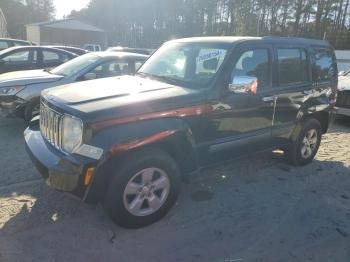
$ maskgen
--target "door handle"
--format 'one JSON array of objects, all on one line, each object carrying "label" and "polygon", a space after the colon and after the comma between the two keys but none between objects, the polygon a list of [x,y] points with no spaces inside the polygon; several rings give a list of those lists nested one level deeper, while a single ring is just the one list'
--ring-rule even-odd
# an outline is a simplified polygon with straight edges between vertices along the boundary
[{"label": "door handle", "polygon": [[276,99],[275,98],[274,96],[267,96],[269,97],[264,97],[263,96],[262,101],[267,102],[272,102]]}]

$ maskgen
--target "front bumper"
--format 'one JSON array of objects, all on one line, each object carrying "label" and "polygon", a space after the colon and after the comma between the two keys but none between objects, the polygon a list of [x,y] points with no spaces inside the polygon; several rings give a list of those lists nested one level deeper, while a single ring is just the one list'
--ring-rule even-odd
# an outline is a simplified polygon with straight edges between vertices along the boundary
[{"label": "front bumper", "polygon": [[6,117],[19,116],[26,103],[26,101],[22,99],[15,96],[0,96],[0,116],[2,117]]},{"label": "front bumper", "polygon": [[44,139],[39,129],[39,121],[37,120],[31,122],[29,127],[24,132],[26,150],[37,169],[41,174],[43,178],[50,187],[60,191],[68,192],[83,199],[86,188],[83,183],[83,176],[88,167],[95,166],[95,161],[84,157],[68,155],[65,154],[55,148]]}]

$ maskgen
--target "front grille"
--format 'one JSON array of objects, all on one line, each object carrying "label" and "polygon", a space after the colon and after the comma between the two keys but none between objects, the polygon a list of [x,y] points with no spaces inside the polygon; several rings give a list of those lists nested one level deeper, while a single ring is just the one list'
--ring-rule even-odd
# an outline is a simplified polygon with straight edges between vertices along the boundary
[{"label": "front grille", "polygon": [[62,134],[61,129],[62,115],[52,109],[46,104],[44,100],[42,100],[40,106],[40,129],[43,136],[54,146],[59,149],[61,149],[62,143]]},{"label": "front grille", "polygon": [[350,91],[342,91],[338,92],[337,104],[336,105],[337,107],[346,108],[350,108]]}]

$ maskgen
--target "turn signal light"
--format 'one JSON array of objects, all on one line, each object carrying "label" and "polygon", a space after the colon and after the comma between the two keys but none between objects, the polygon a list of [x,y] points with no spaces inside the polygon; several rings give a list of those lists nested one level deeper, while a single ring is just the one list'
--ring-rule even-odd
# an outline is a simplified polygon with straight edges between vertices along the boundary
[{"label": "turn signal light", "polygon": [[85,173],[84,182],[84,186],[88,186],[90,184],[94,171],[95,173],[95,168],[93,167],[89,168],[88,168]]}]

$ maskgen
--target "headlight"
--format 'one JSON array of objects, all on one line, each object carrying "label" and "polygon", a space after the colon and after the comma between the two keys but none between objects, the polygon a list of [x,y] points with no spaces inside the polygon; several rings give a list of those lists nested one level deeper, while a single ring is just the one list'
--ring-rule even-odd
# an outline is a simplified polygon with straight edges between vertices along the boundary
[{"label": "headlight", "polygon": [[76,149],[80,146],[82,142],[83,130],[83,125],[82,121],[78,118],[73,117],[73,116],[66,115],[63,117],[62,124],[62,149],[68,153],[73,153],[75,149]]},{"label": "headlight", "polygon": [[16,86],[14,87],[6,87],[0,88],[0,95],[14,95],[21,91],[26,86]]}]

